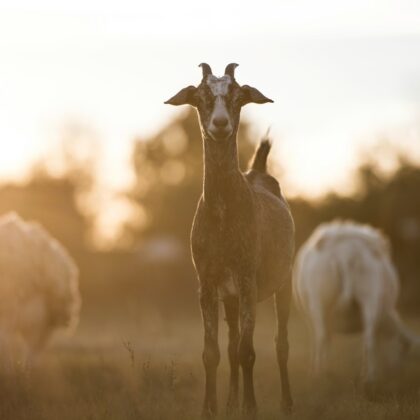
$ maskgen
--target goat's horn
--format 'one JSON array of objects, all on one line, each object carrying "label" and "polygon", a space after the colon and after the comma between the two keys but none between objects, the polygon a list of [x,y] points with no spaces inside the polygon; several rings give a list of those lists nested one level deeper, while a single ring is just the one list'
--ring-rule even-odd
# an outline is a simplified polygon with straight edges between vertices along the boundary
[{"label": "goat's horn", "polygon": [[238,64],[234,63],[231,63],[227,65],[225,69],[225,75],[228,75],[232,78],[234,78],[234,72],[236,67],[238,67]]},{"label": "goat's horn", "polygon": [[212,75],[212,71],[210,66],[206,63],[202,63],[198,66],[201,67],[203,72],[203,79],[210,75]]}]

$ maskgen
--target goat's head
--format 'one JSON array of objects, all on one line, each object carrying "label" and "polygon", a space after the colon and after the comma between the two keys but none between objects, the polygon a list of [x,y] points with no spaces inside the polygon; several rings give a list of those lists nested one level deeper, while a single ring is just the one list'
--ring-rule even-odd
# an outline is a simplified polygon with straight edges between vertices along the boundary
[{"label": "goat's head", "polygon": [[256,89],[247,85],[240,86],[235,79],[234,74],[235,69],[238,65],[234,63],[228,64],[222,77],[217,77],[213,75],[210,66],[203,62],[200,66],[203,72],[203,77],[201,82],[197,87],[193,86],[189,86],[183,89],[174,96],[165,102],[166,104],[177,105],[181,105],[188,104],[193,106],[198,110],[201,126],[204,133],[205,137],[217,142],[222,142],[234,137],[238,128],[241,107],[249,103],[256,103],[261,104],[274,101],[269,99]]}]

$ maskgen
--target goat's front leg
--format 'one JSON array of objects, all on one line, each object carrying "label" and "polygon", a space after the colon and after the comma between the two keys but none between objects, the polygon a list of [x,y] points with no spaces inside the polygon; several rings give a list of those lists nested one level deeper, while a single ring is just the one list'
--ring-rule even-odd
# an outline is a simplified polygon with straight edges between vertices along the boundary
[{"label": "goat's front leg", "polygon": [[204,342],[203,361],[206,375],[205,384],[205,395],[203,409],[203,417],[208,418],[214,417],[217,412],[216,374],[220,358],[220,353],[218,343],[218,300],[217,289],[211,285],[202,285],[200,289],[200,303],[204,328]]},{"label": "goat's front leg", "polygon": [[243,377],[243,409],[245,414],[253,418],[256,417],[256,404],[253,380],[253,369],[255,361],[255,352],[253,342],[253,337],[255,325],[256,313],[256,306],[257,296],[255,280],[253,277],[242,277],[240,281],[240,296],[239,300],[240,304],[239,309],[241,333],[239,343],[239,361],[242,369]]},{"label": "goat's front leg", "polygon": [[228,400],[227,405],[227,410],[228,414],[233,412],[238,408],[239,370],[238,345],[239,345],[239,302],[237,297],[229,297],[224,302],[226,320],[229,330],[229,337],[228,352],[230,367],[230,383]]}]

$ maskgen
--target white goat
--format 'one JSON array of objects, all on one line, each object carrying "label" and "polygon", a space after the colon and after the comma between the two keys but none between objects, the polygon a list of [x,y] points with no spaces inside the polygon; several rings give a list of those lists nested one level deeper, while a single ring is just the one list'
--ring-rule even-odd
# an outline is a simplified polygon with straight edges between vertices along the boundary
[{"label": "white goat", "polygon": [[377,379],[379,360],[383,360],[388,364],[388,368],[397,366],[404,349],[420,341],[402,323],[396,309],[396,303],[399,291],[399,283],[397,273],[391,261],[389,241],[379,231],[369,226],[348,222],[336,221],[320,225],[302,247],[299,252],[295,263],[293,285],[295,298],[298,305],[306,315],[312,330],[314,343],[313,366],[315,373],[319,373],[325,365],[328,342],[332,332],[344,332],[363,331],[363,337],[365,356],[365,382],[370,385]]},{"label": "white goat", "polygon": [[0,217],[0,359],[6,363],[14,361],[20,357],[24,360],[29,356],[42,349],[47,340],[55,329],[75,327],[78,321],[80,306],[80,296],[78,286],[78,270],[75,264],[64,248],[38,224],[25,222],[13,212]]}]

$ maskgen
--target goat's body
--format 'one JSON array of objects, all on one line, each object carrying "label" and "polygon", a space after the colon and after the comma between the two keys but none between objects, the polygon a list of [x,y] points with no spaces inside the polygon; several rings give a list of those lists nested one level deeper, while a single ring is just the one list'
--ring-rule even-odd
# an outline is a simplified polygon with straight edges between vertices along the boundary
[{"label": "goat's body", "polygon": [[366,381],[372,381],[377,376],[377,353],[381,346],[385,350],[386,345],[378,346],[378,340],[400,340],[407,343],[411,336],[400,321],[396,308],[399,286],[397,274],[392,264],[387,240],[381,233],[371,227],[350,223],[333,222],[319,227],[302,247],[297,256],[293,279],[294,293],[298,304],[306,315],[312,328],[314,341],[314,369],[319,372],[325,363],[329,336],[334,332],[355,332],[359,331],[363,332],[366,360]]},{"label": "goat's body", "polygon": [[18,215],[12,213],[0,216],[0,344],[2,351],[0,358],[5,355],[6,349],[12,353],[18,348],[24,348],[28,355],[42,349],[47,340],[56,329],[74,327],[78,321],[80,306],[80,297],[78,285],[78,271],[77,267],[63,246],[38,224],[22,220]]},{"label": "goat's body", "polygon": [[260,256],[257,262],[257,269],[256,278],[258,293],[258,301],[261,301],[271,296],[290,281],[290,274],[294,249],[294,226],[292,217],[287,202],[281,194],[277,181],[269,175],[264,173],[252,173],[256,171],[250,171],[246,177],[251,186],[253,192],[258,199],[254,200],[258,203],[256,211],[257,223],[261,228],[259,234],[256,238],[260,252]]},{"label": "goat's body", "polygon": [[174,105],[188,104],[197,108],[203,137],[204,159],[204,172],[203,193],[199,201],[193,224],[191,239],[192,254],[200,286],[200,302],[204,331],[204,347],[203,356],[206,378],[203,414],[207,417],[213,417],[217,411],[216,375],[220,357],[218,341],[219,301],[222,300],[229,329],[229,340],[228,351],[231,370],[228,410],[235,409],[238,404],[238,394],[239,366],[243,374],[243,409],[250,415],[257,413],[253,381],[253,369],[255,358],[253,343],[257,302],[275,294],[278,326],[277,353],[282,385],[282,404],[285,411],[289,411],[292,405],[287,368],[288,352],[287,329],[290,303],[294,224],[287,203],[281,195],[277,181],[266,173],[267,157],[271,146],[268,140],[261,142],[253,160],[251,171],[245,175],[239,169],[237,146],[237,134],[242,106],[251,103],[265,103],[273,101],[249,85],[240,86],[234,78],[235,63],[229,64],[220,78],[214,76],[209,65],[202,62],[203,78],[198,87],[188,86],[165,102]]},{"label": "goat's body", "polygon": [[[220,270],[216,276],[222,301],[225,297],[237,296],[241,280],[237,275],[247,266],[253,266],[257,291],[257,300],[261,301],[271,296],[289,281],[294,247],[294,227],[288,204],[281,194],[277,181],[269,175],[251,170],[247,175],[240,174],[232,189],[226,185],[229,181],[223,180],[229,198],[225,200],[222,195],[208,205],[202,195],[200,199],[193,225],[192,236],[192,250],[195,263],[199,265],[204,255],[206,262],[211,261],[211,270]],[[277,185],[278,193],[274,192]]]},{"label": "goat's body", "polygon": [[[206,145],[204,188],[194,219],[191,238],[192,254],[200,285],[200,301],[205,329],[205,349],[203,355],[206,372],[206,388],[205,413],[212,413],[216,404],[215,395],[216,368],[220,357],[217,341],[218,329],[218,301],[222,300],[225,307],[226,317],[229,327],[229,357],[231,365],[231,381],[228,408],[237,406],[238,382],[238,367],[242,366],[244,377],[244,405],[246,410],[252,412],[256,409],[252,377],[252,370],[255,358],[253,346],[253,332],[255,325],[256,303],[275,294],[278,325],[277,351],[283,391],[283,407],[287,412],[292,405],[287,370],[288,349],[287,332],[291,287],[291,273],[294,248],[294,224],[287,202],[282,196],[277,181],[265,172],[261,172],[261,161],[258,154],[265,145],[264,141],[258,150],[252,169],[246,174],[241,173],[234,161],[227,159],[217,166],[209,156],[217,152],[217,145]],[[263,158],[264,169],[269,147],[265,147],[267,152]],[[236,155],[236,143],[232,154]],[[226,154],[229,158],[229,149]]]}]

